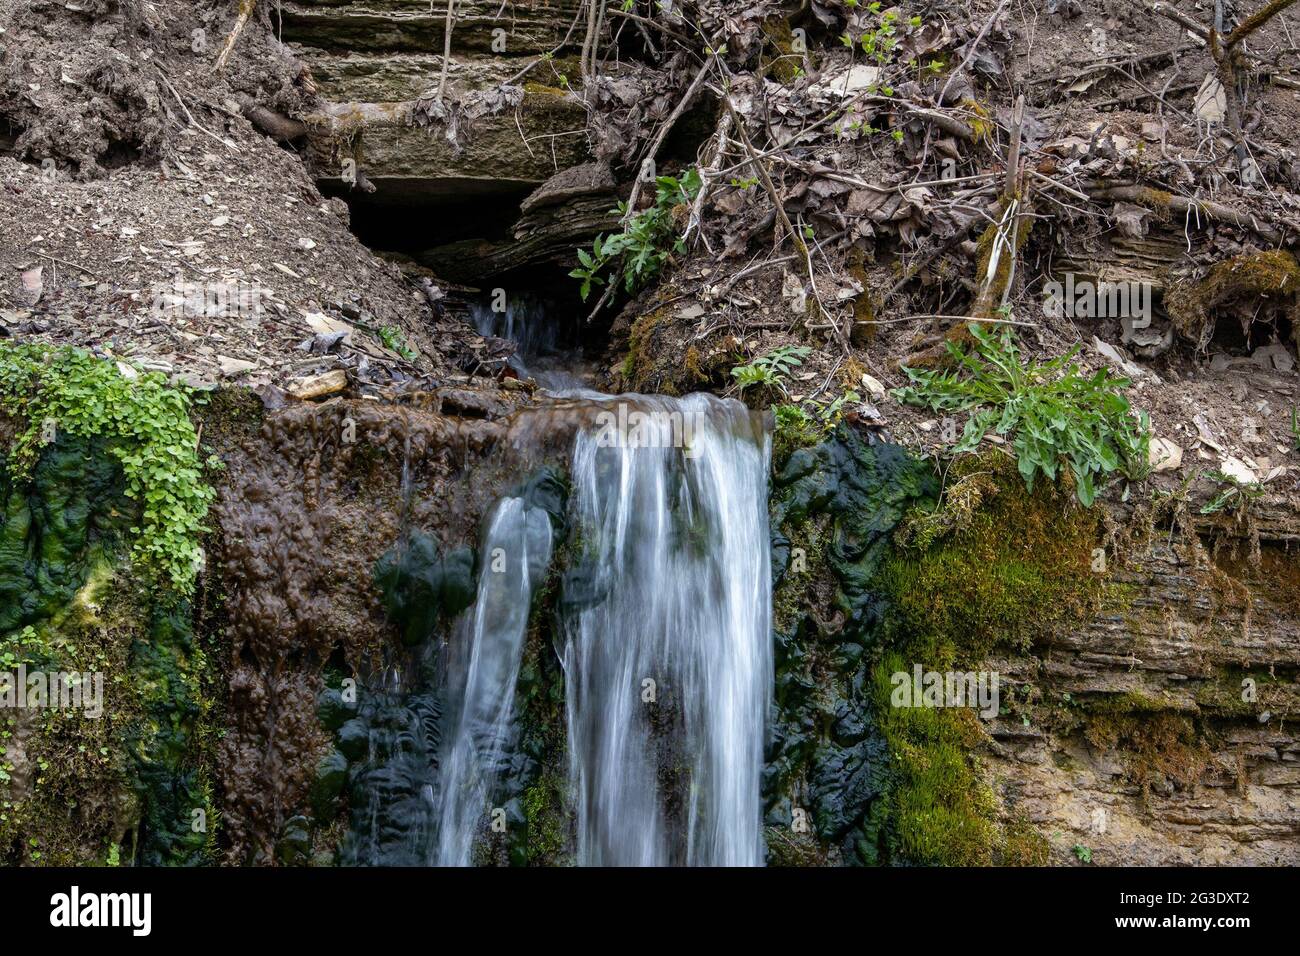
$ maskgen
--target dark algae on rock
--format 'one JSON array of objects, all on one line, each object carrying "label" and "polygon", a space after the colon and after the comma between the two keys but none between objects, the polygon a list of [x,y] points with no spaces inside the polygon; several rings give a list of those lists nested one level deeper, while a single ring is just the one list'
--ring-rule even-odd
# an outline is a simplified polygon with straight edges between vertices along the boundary
[{"label": "dark algae on rock", "polygon": [[1013,461],[999,453],[964,457],[945,465],[942,475],[898,446],[869,440],[844,424],[821,444],[793,452],[775,480],[772,499],[777,675],[775,719],[765,787],[771,863],[904,863],[969,865],[1041,862],[1047,845],[1031,826],[1002,808],[979,761],[989,735],[975,709],[899,706],[891,698],[896,674],[911,675],[914,667],[940,672],[994,670],[987,662],[997,653],[1023,654],[1056,627],[1084,619],[1098,607],[1102,580],[1092,566],[1100,539],[1101,518],[1049,484],[1026,493]]},{"label": "dark algae on rock", "polygon": [[895,782],[871,684],[872,660],[879,656],[881,626],[887,612],[887,597],[875,580],[892,547],[889,535],[911,507],[936,497],[939,487],[929,466],[911,458],[901,447],[872,441],[848,425],[841,425],[824,443],[794,451],[773,483],[772,510],[776,690],[775,712],[763,784],[770,862],[792,864],[811,862],[874,864],[892,859],[894,837],[883,827],[885,806]]}]

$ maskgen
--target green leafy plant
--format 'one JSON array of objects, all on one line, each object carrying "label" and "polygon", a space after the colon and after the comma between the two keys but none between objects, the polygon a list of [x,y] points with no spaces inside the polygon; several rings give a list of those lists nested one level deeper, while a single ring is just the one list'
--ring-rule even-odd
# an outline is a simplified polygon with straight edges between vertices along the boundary
[{"label": "green leafy plant", "polygon": [[[683,238],[675,234],[673,211],[676,206],[693,201],[702,184],[698,172],[691,168],[680,179],[663,175],[656,180],[656,197],[654,205],[630,218],[622,233],[598,236],[589,252],[584,249],[577,249],[579,265],[568,274],[581,281],[580,293],[583,300],[587,300],[593,287],[621,281],[627,294],[634,294],[660,274],[672,256],[686,251]],[[627,205],[620,202],[615,212],[621,216],[626,215]]]},{"label": "green leafy plant", "polygon": [[1222,512],[1231,506],[1232,510],[1240,514],[1250,502],[1260,497],[1263,493],[1263,488],[1257,483],[1241,482],[1232,476],[1220,471],[1211,471],[1203,474],[1204,477],[1220,484],[1221,488],[1213,498],[1200,508],[1200,514],[1207,515]]},{"label": "green leafy plant", "polygon": [[787,429],[800,430],[816,426],[816,419],[801,405],[786,403],[773,406],[772,410],[774,415],[777,430]]},{"label": "green leafy plant", "polygon": [[1300,416],[1300,409],[1293,408],[1291,414],[1291,432],[1293,440],[1293,449],[1300,452]]},{"label": "green leafy plant", "polygon": [[410,346],[398,328],[390,326],[384,326],[378,330],[377,336],[382,344],[387,348],[395,352],[408,361],[413,361],[418,358],[418,353]]},{"label": "green leafy plant", "polygon": [[1129,384],[1128,379],[1112,377],[1105,369],[1086,376],[1073,361],[1080,346],[1045,363],[1023,362],[1012,331],[1008,327],[999,332],[973,327],[974,346],[968,353],[949,341],[947,348],[956,368],[949,370],[902,369],[913,384],[893,392],[898,401],[943,412],[972,411],[953,453],[971,452],[990,431],[1010,440],[1021,475],[1030,489],[1039,473],[1055,481],[1063,459],[1073,475],[1077,497],[1087,507],[1094,501],[1099,478],[1118,471],[1133,479],[1148,474],[1149,420],[1144,412],[1135,419],[1121,390]]},{"label": "green leafy plant", "polygon": [[813,351],[807,346],[784,346],[765,354],[749,364],[733,367],[730,374],[735,378],[740,391],[758,385],[775,388],[785,392],[784,382],[794,368],[802,365],[803,360]]},{"label": "green leafy plant", "polygon": [[1092,852],[1090,848],[1081,844],[1077,844],[1071,849],[1078,860],[1083,863],[1088,864],[1092,862]]},{"label": "green leafy plant", "polygon": [[12,671],[20,665],[35,666],[43,666],[57,661],[57,652],[50,644],[45,635],[29,625],[0,639],[0,670]]},{"label": "green leafy plant", "polygon": [[861,395],[853,390],[847,390],[829,402],[821,403],[816,403],[818,417],[828,426],[835,424],[839,419],[846,404],[858,403],[862,401]]},{"label": "green leafy plant", "polygon": [[0,409],[22,423],[11,446],[8,466],[15,481],[29,478],[43,446],[63,432],[84,438],[100,438],[123,468],[126,495],[141,506],[139,524],[130,529],[134,536],[133,557],[146,576],[171,585],[182,595],[190,594],[203,557],[199,541],[213,492],[204,479],[195,430],[188,414],[194,396],[184,386],[169,386],[161,373],[119,369],[119,363],[98,359],[81,349],[0,343]]},{"label": "green leafy plant", "polygon": [[[900,14],[897,9],[883,10],[883,4],[879,2],[871,2],[866,8],[876,21],[875,25],[861,33],[856,39],[847,33],[841,36],[841,43],[850,48],[860,45],[867,57],[878,65],[886,66],[893,62],[898,41],[897,36]],[[916,28],[922,24],[921,17],[915,16],[906,21],[909,26]]]}]

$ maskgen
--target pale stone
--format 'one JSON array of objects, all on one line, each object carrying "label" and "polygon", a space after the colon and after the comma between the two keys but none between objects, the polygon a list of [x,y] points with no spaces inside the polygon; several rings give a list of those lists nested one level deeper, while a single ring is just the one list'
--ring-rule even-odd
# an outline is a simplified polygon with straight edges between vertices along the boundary
[{"label": "pale stone", "polygon": [[342,369],[337,369],[318,375],[312,376],[302,379],[290,386],[288,392],[291,396],[300,400],[308,400],[322,397],[343,391],[347,385],[347,379],[346,372]]},{"label": "pale stone", "polygon": [[1167,438],[1153,437],[1150,442],[1149,449],[1149,463],[1154,472],[1160,472],[1176,470],[1181,467],[1183,455],[1183,449],[1178,445]]}]

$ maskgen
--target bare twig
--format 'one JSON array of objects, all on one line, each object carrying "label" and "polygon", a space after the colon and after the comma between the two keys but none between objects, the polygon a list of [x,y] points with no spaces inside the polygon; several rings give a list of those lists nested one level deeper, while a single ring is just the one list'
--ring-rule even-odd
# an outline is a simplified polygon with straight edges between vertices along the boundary
[{"label": "bare twig", "polygon": [[[716,61],[716,57],[708,56],[684,94],[660,128],[654,139],[648,147],[644,159],[653,160],[668,134],[680,117],[690,105],[701,86],[705,77]],[[624,222],[636,214],[636,207],[644,177],[638,168],[627,204]]]},{"label": "bare twig", "polygon": [[446,14],[444,28],[444,46],[443,59],[437,93],[438,100],[443,100],[450,63],[451,44],[454,22],[455,0],[447,0]]},{"label": "bare twig", "polygon": [[974,57],[980,44],[1009,1],[1010,0],[1002,0],[994,12],[988,19],[977,36],[969,45],[965,56],[957,68],[949,74],[935,101],[939,106],[943,104],[945,95],[954,79],[964,71]]},{"label": "bare twig", "polygon": [[246,24],[256,4],[256,0],[239,0],[238,14],[235,23],[222,48],[214,67],[214,72],[218,72],[224,69],[236,43]]},{"label": "bare twig", "polygon": [[550,59],[562,49],[568,45],[582,13],[583,8],[579,7],[562,41],[547,53],[533,59],[524,67],[508,79],[502,85],[506,86],[515,84],[539,64]]}]

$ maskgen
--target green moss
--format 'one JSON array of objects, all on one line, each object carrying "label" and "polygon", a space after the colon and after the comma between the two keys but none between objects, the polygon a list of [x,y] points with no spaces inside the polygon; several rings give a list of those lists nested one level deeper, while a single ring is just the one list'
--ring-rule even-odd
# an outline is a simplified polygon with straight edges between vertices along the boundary
[{"label": "green moss", "polygon": [[566,790],[563,780],[556,771],[548,769],[536,783],[524,792],[523,805],[527,829],[527,845],[526,860],[531,865],[542,865],[555,862],[566,849],[567,834],[563,812]]},{"label": "green moss", "polygon": [[628,350],[621,368],[625,389],[632,391],[653,391],[656,384],[666,394],[678,393],[664,375],[658,373],[657,365],[654,355],[654,340],[656,330],[667,316],[667,309],[658,309],[639,316],[633,323],[628,336]]},{"label": "green moss", "polygon": [[20,482],[29,478],[43,448],[64,433],[81,438],[102,440],[109,455],[121,465],[125,480],[124,493],[138,508],[138,524],[129,529],[135,537],[133,555],[143,574],[187,597],[191,593],[204,556],[198,541],[213,493],[204,478],[197,454],[198,439],[189,417],[191,395],[183,388],[169,387],[161,374],[132,371],[124,375],[118,363],[96,359],[84,350],[0,342],[0,409],[22,423],[7,456],[11,480]]},{"label": "green moss", "polygon": [[1198,729],[1192,715],[1162,709],[1154,702],[1123,695],[1105,706],[1091,706],[1086,717],[1085,737],[1094,748],[1119,755],[1124,765],[1126,779],[1140,787],[1144,799],[1155,782],[1165,779],[1184,791],[1195,787],[1210,763],[1211,751],[1206,738]]},{"label": "green moss", "polygon": [[[872,580],[890,551],[890,533],[912,503],[938,494],[931,469],[897,446],[873,443],[843,422],[822,443],[794,451],[775,476],[772,499],[776,724],[765,777],[764,797],[773,863],[805,866],[835,860],[851,864],[873,864],[898,859],[897,838],[890,832],[884,806],[894,773],[887,745],[875,723],[870,678],[870,651],[888,607]],[[806,813],[811,831],[794,832],[795,810]]]},{"label": "green moss", "polygon": [[818,867],[829,863],[827,849],[810,833],[793,833],[788,826],[767,826],[764,831],[764,839],[767,850],[766,866],[771,867]]},{"label": "green moss", "polygon": [[977,101],[969,98],[962,101],[962,105],[971,115],[968,119],[976,143],[990,143],[996,127],[996,123],[988,109]]},{"label": "green moss", "polygon": [[832,533],[831,522],[828,516],[820,515],[811,518],[799,527],[797,535],[791,542],[792,556],[791,566],[773,590],[773,627],[779,631],[789,631],[808,611],[810,603],[823,608],[833,601],[834,577],[827,562],[826,549]]},{"label": "green moss", "polygon": [[1164,303],[1178,331],[1192,340],[1202,349],[1212,340],[1216,315],[1225,305],[1239,301],[1249,302],[1254,313],[1258,313],[1261,299],[1282,308],[1292,324],[1292,336],[1300,335],[1300,265],[1290,252],[1275,250],[1241,255],[1215,265],[1201,282],[1179,282],[1165,292]]},{"label": "green moss", "polygon": [[1170,213],[1173,195],[1168,192],[1152,188],[1148,188],[1141,191],[1138,198],[1138,203],[1159,213],[1162,218],[1168,218]]},{"label": "green moss", "polygon": [[[1198,708],[1211,715],[1239,718],[1256,719],[1263,713],[1268,712],[1273,719],[1285,720],[1300,713],[1300,693],[1296,691],[1297,684],[1279,672],[1262,669],[1229,668],[1192,688],[1192,696]],[[1246,691],[1249,686],[1253,691],[1253,701]]]},{"label": "green moss", "polygon": [[774,427],[772,434],[772,469],[779,473],[793,454],[801,449],[812,448],[827,437],[827,425],[796,405],[778,405],[773,407]]},{"label": "green moss", "polygon": [[984,737],[977,715],[965,708],[891,707],[892,686],[891,674],[911,671],[910,660],[895,652],[886,655],[872,672],[873,697],[879,724],[888,745],[897,780],[887,799],[887,812],[905,858],[920,864],[970,866],[991,864],[998,833],[994,822],[996,806],[990,789],[979,779],[970,754]]},{"label": "green moss", "polygon": [[793,47],[794,35],[789,21],[779,16],[771,16],[761,22],[761,30],[763,35],[772,48],[770,52],[765,50],[761,58],[760,64],[763,71],[776,82],[783,84],[791,83],[803,74],[804,55],[795,52]]},{"label": "green moss", "polygon": [[559,97],[564,97],[569,95],[570,91],[560,87],[550,86],[533,81],[527,81],[524,85],[524,90],[526,94],[531,94],[540,96]]},{"label": "green moss", "polygon": [[955,460],[948,472],[946,492],[939,504],[915,506],[893,535],[898,548],[884,561],[875,581],[890,602],[881,637],[889,649],[872,671],[876,716],[893,760],[895,782],[888,797],[886,826],[896,835],[901,855],[916,862],[947,865],[1037,864],[1046,859],[1041,837],[1019,825],[999,826],[997,802],[981,775],[975,755],[985,739],[979,717],[969,708],[891,707],[891,675],[920,664],[927,670],[976,669],[995,648],[1023,651],[1056,627],[1078,619],[1100,603],[1106,576],[1094,572],[1094,550],[1100,539],[1100,516],[1078,507],[1069,494],[1041,483],[1032,494],[1025,493],[1013,461],[997,453]]},{"label": "green moss", "polygon": [[553,530],[554,554],[545,578],[535,591],[521,660],[515,702],[519,730],[518,751],[526,758],[520,771],[506,785],[510,793],[520,793],[519,806],[524,826],[509,828],[507,854],[510,865],[548,866],[568,863],[569,837],[569,804],[565,774],[567,747],[564,676],[552,638],[561,598],[561,580],[584,545],[570,531],[566,517],[568,477],[550,468],[542,468],[514,492],[526,495],[532,505],[543,507],[550,516]]},{"label": "green moss", "polygon": [[1049,860],[1050,843],[1034,826],[1022,817],[1018,816],[1008,821],[1003,829],[1002,840],[996,864],[1003,866],[1046,866]]},{"label": "green moss", "polygon": [[1032,494],[1025,492],[1010,458],[994,454],[955,461],[947,477],[958,496],[933,511],[915,510],[897,537],[906,545],[885,563],[878,581],[891,598],[894,610],[890,626],[892,638],[940,669],[961,662],[978,662],[996,647],[1024,650],[1052,628],[1087,614],[1099,604],[1105,575],[1093,572],[1094,550],[1100,545],[1100,515],[1080,507],[1055,487],[1040,484]]}]

